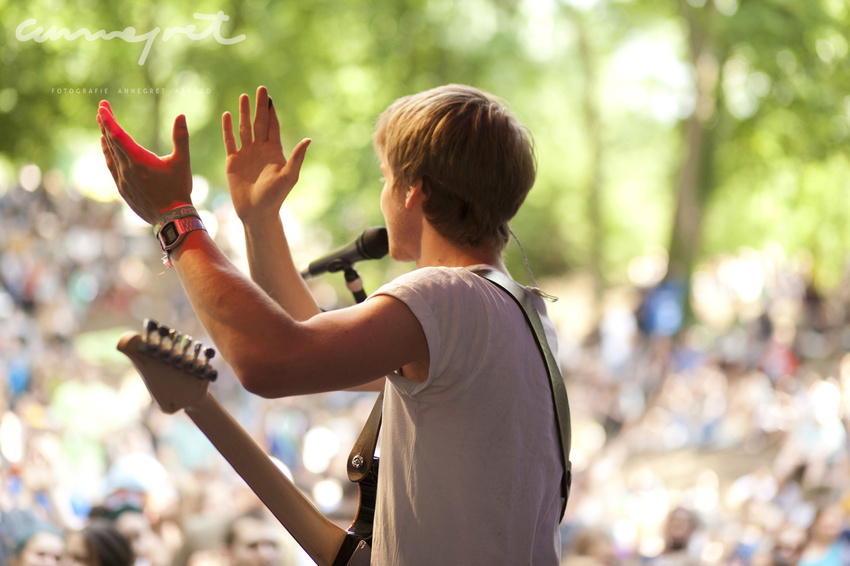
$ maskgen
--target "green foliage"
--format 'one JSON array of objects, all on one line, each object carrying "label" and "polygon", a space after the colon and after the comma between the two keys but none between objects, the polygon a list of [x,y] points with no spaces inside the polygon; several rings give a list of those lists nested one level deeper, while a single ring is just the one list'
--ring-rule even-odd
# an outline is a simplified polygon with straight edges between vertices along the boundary
[{"label": "green foliage", "polygon": [[[0,154],[16,166],[29,162],[70,175],[81,155],[97,153],[99,133],[93,119],[99,99],[108,98],[128,132],[160,154],[170,152],[171,123],[178,112],[188,115],[194,172],[208,178],[214,195],[225,195],[220,114],[236,111],[238,96],[266,84],[279,112],[287,148],[306,136],[313,140],[299,185],[288,206],[301,222],[309,240],[341,243],[366,226],[382,223],[378,207],[379,175],[370,137],[376,117],[394,98],[448,82],[470,83],[504,97],[534,134],[538,150],[539,180],[514,225],[537,275],[556,274],[598,263],[608,282],[624,281],[628,261],[655,246],[669,244],[677,178],[687,147],[683,124],[693,110],[695,64],[690,55],[687,16],[699,21],[717,61],[716,111],[706,126],[711,130],[711,170],[705,187],[701,255],[772,243],[813,251],[822,283],[833,284],[842,270],[846,237],[847,143],[850,127],[848,28],[850,12],[844,0],[748,0],[657,2],[653,0],[570,2],[487,0],[246,0],[182,2],[167,1],[35,0],[25,3],[0,0]],[[145,43],[105,40],[18,41],[15,30],[30,17],[40,25],[115,32],[133,25],[138,35],[161,27],[143,65],[138,64]],[[224,46],[211,37],[193,40],[178,32],[165,42],[165,28],[195,25],[197,34],[208,26],[193,15],[220,12],[229,17],[219,30],[226,39],[244,34],[244,41]],[[589,216],[589,187],[598,188],[600,218]],[[512,247],[507,260],[518,277],[523,271],[521,255]],[[587,121],[587,101],[598,107],[598,121]]]}]

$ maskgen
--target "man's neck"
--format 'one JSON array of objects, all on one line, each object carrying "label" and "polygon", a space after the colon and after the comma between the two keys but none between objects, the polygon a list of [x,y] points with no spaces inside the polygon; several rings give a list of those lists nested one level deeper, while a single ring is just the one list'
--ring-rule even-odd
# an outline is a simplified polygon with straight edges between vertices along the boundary
[{"label": "man's neck", "polygon": [[429,226],[423,232],[421,244],[420,255],[416,263],[416,267],[465,267],[482,264],[489,265],[507,273],[502,257],[501,251],[487,246],[459,246],[447,240]]}]

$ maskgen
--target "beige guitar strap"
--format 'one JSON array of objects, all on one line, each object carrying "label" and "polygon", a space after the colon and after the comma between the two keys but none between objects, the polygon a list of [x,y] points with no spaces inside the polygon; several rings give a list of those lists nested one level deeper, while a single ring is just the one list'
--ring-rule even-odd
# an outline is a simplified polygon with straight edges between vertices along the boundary
[{"label": "beige guitar strap", "polygon": [[572,477],[569,457],[571,446],[571,435],[570,412],[568,398],[564,382],[557,362],[551,352],[539,314],[531,299],[523,287],[501,272],[490,269],[483,269],[473,271],[478,275],[485,278],[498,287],[508,292],[521,308],[530,327],[544,359],[548,374],[553,398],[555,416],[559,435],[564,472],[562,476],[562,496],[560,518],[563,519],[570,490]]},{"label": "beige guitar strap", "polygon": [[[560,518],[563,519],[571,485],[571,464],[569,458],[571,443],[570,411],[566,389],[558,364],[551,351],[537,310],[523,287],[502,273],[491,269],[482,269],[473,271],[508,293],[520,306],[531,329],[545,362],[550,382],[564,468],[562,479],[562,495]],[[348,465],[349,480],[357,483],[369,475],[381,423],[383,392],[381,392],[363,429],[350,454]]]}]

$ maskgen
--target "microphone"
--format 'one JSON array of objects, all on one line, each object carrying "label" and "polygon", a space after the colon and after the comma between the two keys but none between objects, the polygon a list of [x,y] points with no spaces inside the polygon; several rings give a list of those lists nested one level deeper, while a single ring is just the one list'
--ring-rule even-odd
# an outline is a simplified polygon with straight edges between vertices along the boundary
[{"label": "microphone", "polygon": [[387,231],[385,227],[372,227],[365,230],[355,241],[324,256],[300,268],[300,273],[303,278],[315,277],[326,272],[330,273],[339,271],[351,266],[355,262],[368,259],[379,259],[385,256],[389,250]]}]

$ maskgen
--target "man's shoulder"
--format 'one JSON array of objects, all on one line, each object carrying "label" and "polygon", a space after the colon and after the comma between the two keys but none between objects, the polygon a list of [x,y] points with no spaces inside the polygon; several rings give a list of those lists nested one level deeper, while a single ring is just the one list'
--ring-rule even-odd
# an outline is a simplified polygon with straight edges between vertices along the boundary
[{"label": "man's shoulder", "polygon": [[465,268],[458,267],[427,266],[410,271],[397,277],[384,287],[391,287],[396,286],[422,288],[437,287],[435,288],[451,287],[459,285],[467,286],[478,277]]},{"label": "man's shoulder", "polygon": [[482,309],[488,302],[485,298],[488,292],[486,281],[463,267],[423,267],[399,276],[392,281],[379,288],[373,295],[386,295],[399,300],[407,305],[422,322],[426,319],[454,320],[453,324],[459,324],[457,313],[464,312],[465,316],[459,318],[477,318],[479,313],[484,316]]}]

